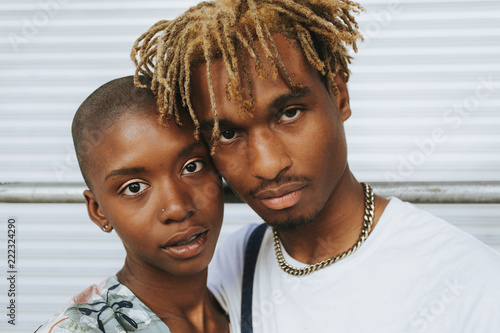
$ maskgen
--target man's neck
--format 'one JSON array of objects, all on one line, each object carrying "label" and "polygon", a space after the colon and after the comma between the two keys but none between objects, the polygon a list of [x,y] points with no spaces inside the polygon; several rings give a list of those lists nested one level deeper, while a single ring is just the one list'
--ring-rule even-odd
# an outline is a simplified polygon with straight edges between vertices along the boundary
[{"label": "man's neck", "polygon": [[[326,203],[324,208],[313,221],[296,231],[279,233],[280,240],[288,254],[298,261],[307,264],[313,264],[340,254],[351,248],[359,239],[363,223],[364,211],[364,188],[348,171]],[[389,200],[375,195],[375,211],[372,229],[374,228]]]}]

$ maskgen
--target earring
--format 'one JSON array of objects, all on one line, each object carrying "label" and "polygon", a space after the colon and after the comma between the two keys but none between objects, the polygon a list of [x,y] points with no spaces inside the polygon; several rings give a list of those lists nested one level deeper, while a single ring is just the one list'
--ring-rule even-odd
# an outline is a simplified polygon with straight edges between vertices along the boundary
[{"label": "earring", "polygon": [[108,225],[107,224],[103,226],[102,229],[104,232],[108,232],[107,229],[108,229]]},{"label": "earring", "polygon": [[162,209],[162,212],[165,212],[165,209]]}]

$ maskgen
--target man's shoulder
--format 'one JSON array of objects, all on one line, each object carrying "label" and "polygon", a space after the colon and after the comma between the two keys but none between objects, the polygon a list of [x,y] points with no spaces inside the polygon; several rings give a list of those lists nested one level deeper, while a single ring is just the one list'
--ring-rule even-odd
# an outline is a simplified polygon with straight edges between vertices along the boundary
[{"label": "man's shoulder", "polygon": [[426,256],[430,258],[440,259],[449,263],[454,261],[457,266],[467,264],[475,267],[480,266],[496,270],[500,273],[500,254],[470,234],[462,230],[448,222],[414,205],[400,200],[393,197],[384,214],[385,222],[391,228],[389,245],[400,246],[404,249],[402,253],[409,254],[413,252],[420,256]]},{"label": "man's shoulder", "polygon": [[239,308],[241,300],[241,288],[244,260],[244,253],[250,236],[255,229],[260,224],[248,224],[236,231],[218,244],[213,259],[209,265],[207,285],[222,307],[230,314],[231,322],[238,322]]},{"label": "man's shoulder", "polygon": [[215,266],[219,267],[222,265],[230,267],[239,266],[243,264],[244,251],[245,251],[249,238],[252,233],[259,224],[253,223],[244,226],[233,233],[218,244],[212,261],[209,268]]},{"label": "man's shoulder", "polygon": [[227,253],[229,249],[240,251],[245,249],[249,238],[252,233],[260,224],[255,223],[251,223],[242,227],[231,234],[218,244],[216,252],[220,252],[223,254],[233,255],[236,253]]}]

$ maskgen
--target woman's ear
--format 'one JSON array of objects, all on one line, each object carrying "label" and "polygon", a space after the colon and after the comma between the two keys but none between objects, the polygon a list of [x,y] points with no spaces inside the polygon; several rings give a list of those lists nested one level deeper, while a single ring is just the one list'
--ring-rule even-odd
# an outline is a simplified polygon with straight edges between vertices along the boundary
[{"label": "woman's ear", "polygon": [[351,112],[349,100],[349,95],[346,82],[346,78],[345,74],[341,69],[337,69],[335,76],[335,82],[337,89],[337,94],[334,99],[337,107],[340,113],[342,121],[346,121],[350,117],[352,112]]},{"label": "woman's ear", "polygon": [[83,194],[85,198],[88,214],[91,220],[102,230],[109,233],[113,228],[106,217],[103,213],[95,197],[91,191],[85,190]]}]

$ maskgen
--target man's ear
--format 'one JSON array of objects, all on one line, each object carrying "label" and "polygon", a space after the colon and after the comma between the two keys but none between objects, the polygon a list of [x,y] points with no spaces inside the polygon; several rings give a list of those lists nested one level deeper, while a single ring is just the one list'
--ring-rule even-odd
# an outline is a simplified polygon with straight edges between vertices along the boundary
[{"label": "man's ear", "polygon": [[334,99],[337,107],[341,115],[342,121],[346,121],[351,115],[351,111],[349,99],[349,95],[346,82],[346,77],[344,72],[340,69],[338,69],[335,76],[335,82],[337,89],[338,93]]},{"label": "man's ear", "polygon": [[88,214],[90,218],[99,228],[105,232],[110,232],[113,228],[106,217],[103,213],[95,197],[91,191],[85,190],[83,194],[85,198]]}]

